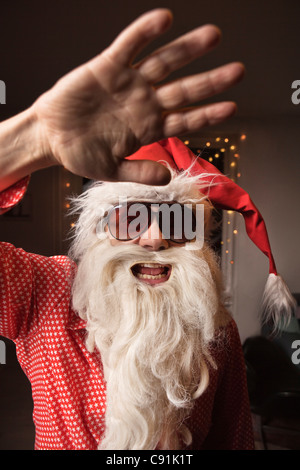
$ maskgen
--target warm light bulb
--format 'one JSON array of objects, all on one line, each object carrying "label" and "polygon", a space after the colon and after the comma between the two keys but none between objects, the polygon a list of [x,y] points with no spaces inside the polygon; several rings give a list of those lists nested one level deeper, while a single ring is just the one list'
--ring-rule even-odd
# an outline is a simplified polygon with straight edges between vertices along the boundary
[{"label": "warm light bulb", "polygon": [[70,204],[68,203],[66,203],[65,206],[67,209],[70,208]]},{"label": "warm light bulb", "polygon": [[234,156],[235,158],[239,158],[239,154],[237,153],[235,153]]},{"label": "warm light bulb", "polygon": [[210,147],[211,143],[210,142],[206,142],[206,146],[209,147]]},{"label": "warm light bulb", "polygon": [[242,134],[240,138],[242,140],[246,140],[246,135],[244,134]]},{"label": "warm light bulb", "polygon": [[70,188],[68,187],[70,187],[70,183],[68,182],[66,183],[66,187]]},{"label": "warm light bulb", "polygon": [[228,143],[230,141],[228,140],[230,139],[226,138],[225,137],[224,142]]},{"label": "warm light bulb", "polygon": [[209,161],[212,162],[213,160],[213,158],[211,157],[209,157]]},{"label": "warm light bulb", "polygon": [[235,150],[236,148],[237,147],[233,145],[231,146],[230,147],[231,150]]},{"label": "warm light bulb", "polygon": [[219,158],[219,153],[217,153],[213,156],[215,156],[215,158]]},{"label": "warm light bulb", "polygon": [[218,137],[216,138],[216,142],[218,142],[222,139],[219,137]]},{"label": "warm light bulb", "polygon": [[237,166],[236,165],[236,163],[235,162],[231,162],[230,166],[233,167]]},{"label": "warm light bulb", "polygon": [[189,140],[185,140],[184,143],[186,145],[190,144],[189,143]]},{"label": "warm light bulb", "polygon": [[221,148],[220,150],[221,152],[225,152],[227,150],[225,148]]},{"label": "warm light bulb", "polygon": [[234,231],[233,229],[233,233],[236,234],[239,232],[235,229]]}]

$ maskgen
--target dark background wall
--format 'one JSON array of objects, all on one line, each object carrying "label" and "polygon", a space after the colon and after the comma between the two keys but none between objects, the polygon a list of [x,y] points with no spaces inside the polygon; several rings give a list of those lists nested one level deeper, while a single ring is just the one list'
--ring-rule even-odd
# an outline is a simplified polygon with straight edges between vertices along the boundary
[{"label": "dark background wall", "polygon": [[59,0],[48,1],[28,0],[2,0],[1,5],[0,30],[1,51],[0,49],[1,79],[7,83],[7,105],[1,111],[3,117],[26,107],[36,98],[66,72],[97,54],[112,41],[119,31],[140,14],[152,8],[164,6],[171,8],[174,14],[174,27],[161,39],[157,40],[156,45],[207,22],[217,24],[223,31],[223,42],[219,48],[206,57],[189,66],[189,71],[196,71],[232,60],[240,60],[245,62],[247,70],[247,78],[240,86],[224,95],[238,100],[239,106],[239,116],[255,117],[259,115],[284,114],[298,116],[298,109],[290,103],[290,84],[297,78],[298,70],[299,26],[300,3],[296,0],[253,1],[219,0],[203,1],[187,0],[183,2],[179,0],[167,0],[163,2],[151,0],[140,2],[132,0],[111,0],[107,2],[100,0]]}]

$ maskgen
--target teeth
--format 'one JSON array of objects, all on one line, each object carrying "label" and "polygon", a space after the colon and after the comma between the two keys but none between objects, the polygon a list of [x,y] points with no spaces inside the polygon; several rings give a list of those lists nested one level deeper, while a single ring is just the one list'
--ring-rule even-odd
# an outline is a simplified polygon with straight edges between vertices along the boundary
[{"label": "teeth", "polygon": [[146,279],[160,279],[166,277],[166,274],[152,275],[143,274],[137,273],[137,277],[139,278]]},{"label": "teeth", "polygon": [[163,265],[156,263],[140,263],[140,266],[145,267],[153,268],[154,267],[165,267],[165,265]]}]

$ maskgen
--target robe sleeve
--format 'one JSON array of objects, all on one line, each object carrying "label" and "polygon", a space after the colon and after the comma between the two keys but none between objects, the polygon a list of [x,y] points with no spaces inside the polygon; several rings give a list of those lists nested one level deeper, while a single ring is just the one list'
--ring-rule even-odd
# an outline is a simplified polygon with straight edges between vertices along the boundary
[{"label": "robe sleeve", "polygon": [[19,202],[23,197],[27,189],[30,180],[30,176],[27,176],[5,190],[0,193],[0,215],[5,213]]},{"label": "robe sleeve", "polygon": [[[40,312],[46,312],[50,314],[67,290],[76,267],[74,263],[65,256],[48,257],[26,252],[22,248],[17,248],[6,242],[0,242],[0,335],[15,341],[21,336],[27,336],[34,333],[43,320]],[[29,177],[21,180],[11,187],[0,193],[0,210],[4,213],[20,201],[25,194],[29,181]]]}]

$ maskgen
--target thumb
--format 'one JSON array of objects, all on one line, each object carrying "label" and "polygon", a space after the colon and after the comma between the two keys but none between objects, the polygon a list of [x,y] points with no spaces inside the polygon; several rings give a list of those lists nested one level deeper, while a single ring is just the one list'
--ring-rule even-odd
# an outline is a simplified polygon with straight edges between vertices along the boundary
[{"label": "thumb", "polygon": [[165,185],[169,183],[171,176],[169,170],[163,165],[159,163],[148,160],[122,160],[119,165],[117,171],[116,177],[118,181],[128,181],[135,182],[143,184],[152,185]]}]

